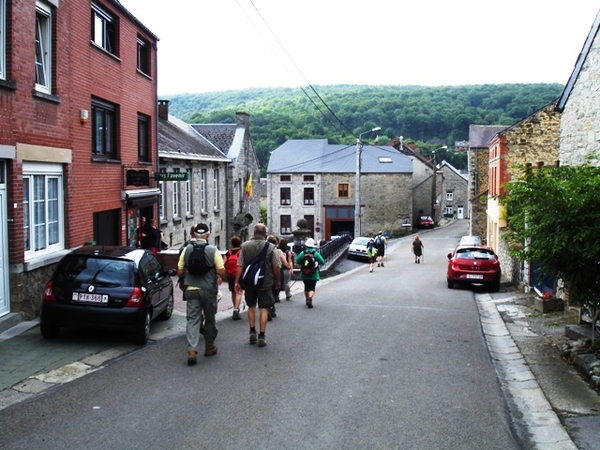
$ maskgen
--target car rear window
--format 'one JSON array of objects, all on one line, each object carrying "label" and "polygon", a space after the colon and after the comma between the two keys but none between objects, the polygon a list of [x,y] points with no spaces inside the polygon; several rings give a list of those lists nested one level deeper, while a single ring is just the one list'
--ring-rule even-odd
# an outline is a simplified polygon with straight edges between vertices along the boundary
[{"label": "car rear window", "polygon": [[64,259],[56,274],[55,281],[76,281],[81,283],[98,284],[102,283],[117,284],[124,286],[129,286],[133,285],[133,281],[132,262],[128,261],[112,259],[96,258],[81,255],[77,256],[76,255]]},{"label": "car rear window", "polygon": [[483,249],[458,249],[457,252],[457,257],[464,259],[494,259],[495,257],[494,252],[489,250]]}]

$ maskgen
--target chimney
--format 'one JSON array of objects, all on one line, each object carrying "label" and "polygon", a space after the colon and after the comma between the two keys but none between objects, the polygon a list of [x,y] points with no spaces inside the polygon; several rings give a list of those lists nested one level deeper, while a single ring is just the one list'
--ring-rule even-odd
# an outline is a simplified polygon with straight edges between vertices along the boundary
[{"label": "chimney", "polygon": [[160,100],[158,101],[159,105],[158,112],[159,118],[163,119],[168,121],[169,109],[169,100]]},{"label": "chimney", "polygon": [[250,115],[245,112],[236,112],[236,124],[238,127],[241,126],[248,128],[249,124],[249,116]]}]

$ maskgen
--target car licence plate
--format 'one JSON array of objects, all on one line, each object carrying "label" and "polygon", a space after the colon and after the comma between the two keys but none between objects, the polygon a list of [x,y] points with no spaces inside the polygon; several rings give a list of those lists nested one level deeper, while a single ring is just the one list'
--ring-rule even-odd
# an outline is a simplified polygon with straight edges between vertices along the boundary
[{"label": "car licence plate", "polygon": [[73,292],[73,300],[75,301],[89,303],[108,303],[108,295],[104,294],[99,294],[81,293]]},{"label": "car licence plate", "polygon": [[466,277],[468,279],[483,279],[483,274],[467,274]]}]

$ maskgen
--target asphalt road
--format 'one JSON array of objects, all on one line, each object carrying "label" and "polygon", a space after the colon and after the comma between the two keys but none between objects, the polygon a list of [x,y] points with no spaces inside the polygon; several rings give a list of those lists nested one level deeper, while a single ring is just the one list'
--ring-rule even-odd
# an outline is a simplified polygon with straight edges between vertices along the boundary
[{"label": "asphalt road", "polygon": [[465,231],[464,221],[448,227],[421,233],[425,248],[424,264],[414,265],[409,238],[395,240],[388,248],[386,266],[369,273],[367,264],[353,263],[356,268],[318,284],[313,309],[307,309],[297,294],[292,301],[279,303],[278,317],[268,324],[266,348],[249,346],[247,322],[226,320],[219,323],[218,354],[210,358],[200,357],[198,366],[187,367],[185,337],[179,334],[119,358],[99,370],[0,411],[0,448],[5,449],[205,449],[498,449],[521,449],[510,424],[509,415],[482,333],[473,291],[466,289],[447,290],[445,279],[446,254]]}]

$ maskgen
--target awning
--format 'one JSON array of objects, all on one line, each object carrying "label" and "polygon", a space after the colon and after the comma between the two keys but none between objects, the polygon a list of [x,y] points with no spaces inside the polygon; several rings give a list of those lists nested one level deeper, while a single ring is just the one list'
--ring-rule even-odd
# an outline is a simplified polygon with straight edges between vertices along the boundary
[{"label": "awning", "polygon": [[142,189],[126,190],[121,192],[121,199],[126,202],[127,207],[140,207],[149,206],[155,203],[157,203],[161,192],[159,188],[151,188],[149,189]]}]

